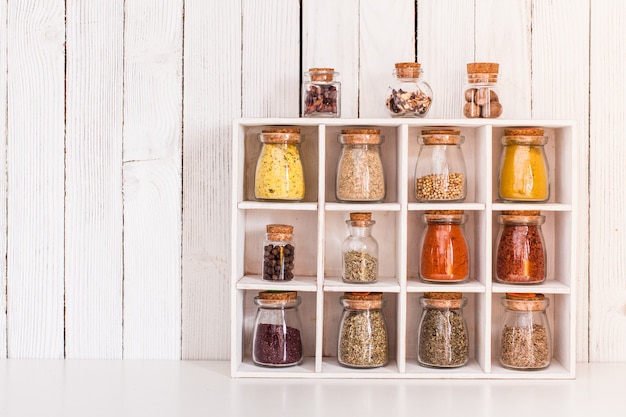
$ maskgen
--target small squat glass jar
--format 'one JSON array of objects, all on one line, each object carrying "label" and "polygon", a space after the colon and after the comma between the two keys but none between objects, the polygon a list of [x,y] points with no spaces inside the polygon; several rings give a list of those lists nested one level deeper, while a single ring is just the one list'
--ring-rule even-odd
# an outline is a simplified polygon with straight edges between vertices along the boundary
[{"label": "small squat glass jar", "polygon": [[387,110],[392,117],[418,117],[422,118],[426,116],[430,108],[433,97],[432,89],[422,78],[422,72],[420,64],[415,62],[402,62],[395,64],[395,68],[386,103]]},{"label": "small squat glass jar", "polygon": [[533,284],[545,282],[546,277],[547,253],[541,228],[545,220],[545,216],[540,215],[540,211],[505,211],[498,218],[500,226],[497,241],[495,261],[496,281],[509,284]]},{"label": "small squat glass jar", "polygon": [[458,202],[465,200],[466,196],[466,167],[461,145],[464,141],[464,137],[460,135],[460,131],[449,129],[439,129],[437,130],[423,130],[418,139],[420,148],[415,169],[415,195],[418,202],[437,202],[441,201]]},{"label": "small squat glass jar", "polygon": [[426,229],[422,235],[420,250],[420,278],[425,281],[436,282],[462,282],[468,278],[470,269],[469,249],[463,226],[467,219],[462,210],[430,210],[423,215],[423,221],[426,225]]},{"label": "small squat glass jar", "polygon": [[501,200],[507,202],[547,202],[550,196],[550,173],[544,146],[547,142],[547,137],[543,135],[543,129],[535,128],[511,128],[505,130],[502,139],[503,148],[501,153],[498,180],[498,195]]},{"label": "small squat glass jar", "polygon": [[255,176],[255,198],[259,200],[282,200],[299,201],[303,199],[305,194],[305,185],[303,167],[300,155],[300,147],[301,139],[300,130],[296,128],[264,129],[259,136],[259,140],[263,145],[257,161]]},{"label": "small squat glass jar", "polygon": [[449,293],[426,293],[419,299],[423,308],[419,327],[418,340],[418,363],[424,366],[442,368],[460,367],[467,363],[469,356],[469,342],[467,326],[463,314],[463,308],[467,303],[467,299],[457,292]]},{"label": "small squat glass jar", "polygon": [[270,224],[266,226],[266,238],[263,245],[263,253],[262,274],[263,280],[274,281],[291,281],[294,277],[294,270],[295,248],[292,240],[293,236],[293,226],[281,224]]},{"label": "small squat glass jar", "polygon": [[388,361],[388,335],[383,310],[384,302],[383,293],[350,293],[346,292],[340,301],[344,308],[340,324],[338,342],[338,360],[341,365],[353,368],[374,368],[386,365]]},{"label": "small squat glass jar", "polygon": [[346,221],[350,234],[344,241],[342,245],[342,278],[344,282],[351,283],[373,283],[378,281],[378,244],[375,238],[371,234],[372,228],[375,223],[371,218],[371,213],[350,213],[350,220]]},{"label": "small squat glass jar", "polygon": [[311,68],[304,74],[307,79],[303,82],[302,99],[303,97],[302,117],[340,117],[340,104],[341,86],[340,82],[335,79],[340,75],[331,68]]},{"label": "small squat glass jar", "polygon": [[303,350],[301,334],[302,326],[298,311],[301,300],[295,291],[280,292],[270,291],[259,292],[254,301],[258,308],[254,324],[253,347],[253,362],[257,365],[272,367],[286,367],[300,364],[303,359]]},{"label": "small squat glass jar", "polygon": [[348,129],[342,131],[338,139],[342,146],[338,162],[336,180],[336,198],[342,202],[380,202],[384,200],[386,193],[385,175],[381,156],[380,147],[384,139],[380,134],[380,129]]},{"label": "small squat glass jar", "polygon": [[464,100],[463,111],[464,116],[468,118],[499,118],[502,114],[503,108],[499,100],[498,88],[497,84],[498,80],[499,64],[495,63],[489,63],[478,62],[467,64],[467,83],[463,89],[463,96]]},{"label": "small squat glass jar", "polygon": [[502,366],[512,369],[526,370],[547,368],[550,364],[552,355],[552,345],[550,327],[546,313],[549,301],[543,294],[525,293],[507,293],[501,302],[505,309],[500,340],[499,360]]}]

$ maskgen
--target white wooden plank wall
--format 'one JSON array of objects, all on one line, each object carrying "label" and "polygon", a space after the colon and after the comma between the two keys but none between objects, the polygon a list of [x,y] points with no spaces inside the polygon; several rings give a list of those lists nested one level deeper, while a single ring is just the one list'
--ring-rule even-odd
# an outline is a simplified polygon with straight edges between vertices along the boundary
[{"label": "white wooden plank wall", "polygon": [[578,360],[587,361],[626,360],[626,286],[623,261],[626,239],[623,211],[624,167],[624,82],[621,74],[626,58],[621,47],[626,9],[625,2],[592,0],[399,0],[384,3],[372,0],[287,0],[208,2],[200,0],[47,0],[0,1],[0,164],[0,255],[0,323],[0,357],[228,359],[229,198],[231,119],[237,117],[298,117],[302,72],[312,66],[331,66],[341,73],[343,117],[385,117],[384,98],[394,62],[418,59],[436,96],[429,117],[451,118],[460,117],[459,92],[463,83],[467,61],[494,60],[501,64],[501,94],[507,118],[575,119],[578,123],[580,230],[578,284]]}]

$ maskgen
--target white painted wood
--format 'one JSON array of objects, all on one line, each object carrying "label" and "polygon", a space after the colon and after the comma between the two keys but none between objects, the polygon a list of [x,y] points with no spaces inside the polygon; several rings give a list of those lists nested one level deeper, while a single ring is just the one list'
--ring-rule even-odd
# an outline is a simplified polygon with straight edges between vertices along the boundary
[{"label": "white painted wood", "polygon": [[182,74],[183,2],[161,0],[156,7],[152,0],[126,3],[125,13],[124,135],[123,158],[124,223],[124,271],[123,358],[181,358],[181,194],[182,180],[181,176]]},{"label": "white painted wood", "polygon": [[8,182],[7,208],[8,236],[7,265],[8,357],[64,358],[63,298],[64,294],[64,70],[65,15],[64,0],[47,2],[25,1],[8,3],[7,16],[8,33],[7,40],[7,77],[9,81],[7,95],[8,145],[7,160]]},{"label": "white painted wood", "polygon": [[[7,196],[6,171],[6,139],[4,145],[0,145],[0,173],[2,180],[0,184],[0,201],[6,204],[0,204],[0,252],[3,256],[0,257],[0,278],[0,358],[6,358],[7,354],[7,324],[6,303],[7,299],[6,274],[7,232],[6,200]],[[0,25],[0,138],[7,138],[7,109],[6,105],[7,91],[7,58],[6,54],[7,46],[7,5],[4,1],[0,6]]]},{"label": "white painted wood", "polygon": [[183,197],[182,346],[182,359],[225,359],[229,357],[229,259],[230,229],[227,221],[230,217],[229,185],[228,180],[231,173],[231,154],[232,118],[241,116],[241,54],[232,52],[241,50],[241,2],[207,2],[203,0],[186,0],[185,5],[185,31],[184,76]]},{"label": "white painted wood", "polygon": [[66,163],[65,256],[65,312],[66,358],[95,358],[122,359],[122,119],[123,97],[123,1],[105,1],[85,3],[77,1],[67,1]]}]

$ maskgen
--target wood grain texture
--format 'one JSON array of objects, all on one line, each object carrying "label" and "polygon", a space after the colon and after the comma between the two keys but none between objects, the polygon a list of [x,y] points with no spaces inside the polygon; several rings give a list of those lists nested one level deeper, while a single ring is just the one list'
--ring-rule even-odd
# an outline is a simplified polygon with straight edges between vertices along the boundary
[{"label": "wood grain texture", "polygon": [[[534,0],[532,15],[532,117],[536,119],[568,119],[577,121],[577,136],[575,140],[578,153],[578,199],[577,204],[579,208],[577,223],[579,240],[577,251],[577,313],[576,317],[577,329],[577,360],[588,361],[588,321],[589,265],[588,261],[589,245],[589,212],[585,209],[589,204],[589,173],[587,168],[589,155],[589,66],[583,64],[589,61],[589,20],[590,0],[554,0],[549,3],[539,0]],[[570,16],[567,20],[562,16]]]},{"label": "wood grain texture", "polygon": [[64,114],[65,12],[63,0],[43,2],[29,0],[8,3],[7,17],[8,31],[7,41],[8,117],[7,153],[8,191],[7,205],[8,237],[7,264],[8,356],[12,358],[64,358],[63,298],[64,294]]},{"label": "wood grain texture", "polygon": [[229,359],[229,285],[230,231],[229,226],[230,212],[229,187],[231,151],[232,119],[241,116],[241,54],[232,52],[241,50],[241,7],[239,2],[207,2],[203,0],[186,0],[185,5],[185,90],[183,176],[183,245],[182,316],[182,358],[191,360],[204,359]]},{"label": "wood grain texture", "polygon": [[0,145],[0,358],[6,358],[7,354],[7,334],[6,293],[6,266],[7,232],[6,201],[7,194],[6,173],[6,149],[7,121],[6,116],[7,88],[7,24],[7,2],[0,2],[0,41],[0,137],[3,141]]},{"label": "wood grain texture", "polygon": [[182,89],[183,1],[157,0],[126,2],[125,29],[124,117],[123,165],[124,219],[123,255],[124,259],[123,358],[180,358],[181,342],[181,202],[182,183],[181,173]]},{"label": "wood grain texture", "polygon": [[65,243],[66,286],[65,299],[66,358],[93,358],[122,359],[122,131],[123,87],[123,0],[91,2],[67,1],[67,7],[66,196]]}]

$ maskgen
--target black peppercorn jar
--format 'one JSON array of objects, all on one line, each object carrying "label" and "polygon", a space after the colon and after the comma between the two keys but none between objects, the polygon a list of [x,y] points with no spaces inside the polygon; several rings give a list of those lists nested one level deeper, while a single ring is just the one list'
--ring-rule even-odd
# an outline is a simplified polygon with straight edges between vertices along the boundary
[{"label": "black peppercorn jar", "polygon": [[340,300],[344,308],[340,324],[338,343],[338,360],[341,365],[353,368],[374,368],[386,365],[388,361],[388,335],[383,311],[384,301],[383,294],[378,292],[368,293],[344,293]]},{"label": "black peppercorn jar", "polygon": [[550,366],[552,354],[552,345],[550,327],[546,312],[550,301],[543,294],[527,293],[507,293],[501,302],[505,309],[500,341],[499,361],[503,367],[522,370],[531,369],[541,369]]},{"label": "black peppercorn jar", "polygon": [[302,111],[302,117],[340,117],[340,106],[341,84],[337,80],[339,73],[335,72],[333,68],[311,68],[304,74],[307,79],[303,82],[302,93],[303,102]]},{"label": "black peppercorn jar", "polygon": [[252,356],[254,364],[271,367],[284,367],[298,365],[303,361],[303,352],[301,332],[302,326],[298,311],[301,300],[296,291],[263,291],[253,300],[258,307],[254,325],[253,346]]},{"label": "black peppercorn jar", "polygon": [[288,281],[294,279],[294,268],[295,248],[292,240],[293,236],[293,226],[281,224],[270,224],[266,226],[266,238],[263,245],[263,253],[262,274],[263,280],[276,281]]},{"label": "black peppercorn jar", "polygon": [[345,239],[342,245],[342,278],[344,282],[351,283],[373,283],[378,281],[378,267],[379,263],[378,252],[378,244],[375,238],[371,234],[371,230],[375,222],[371,217],[371,213],[350,213],[350,220],[345,221],[348,226],[350,235]]},{"label": "black peppercorn jar", "polygon": [[395,64],[395,68],[392,80],[389,87],[389,93],[386,100],[386,107],[389,114],[393,117],[418,117],[422,118],[426,116],[431,106],[433,95],[431,87],[422,78],[422,74],[421,65],[416,62],[402,62]]}]

